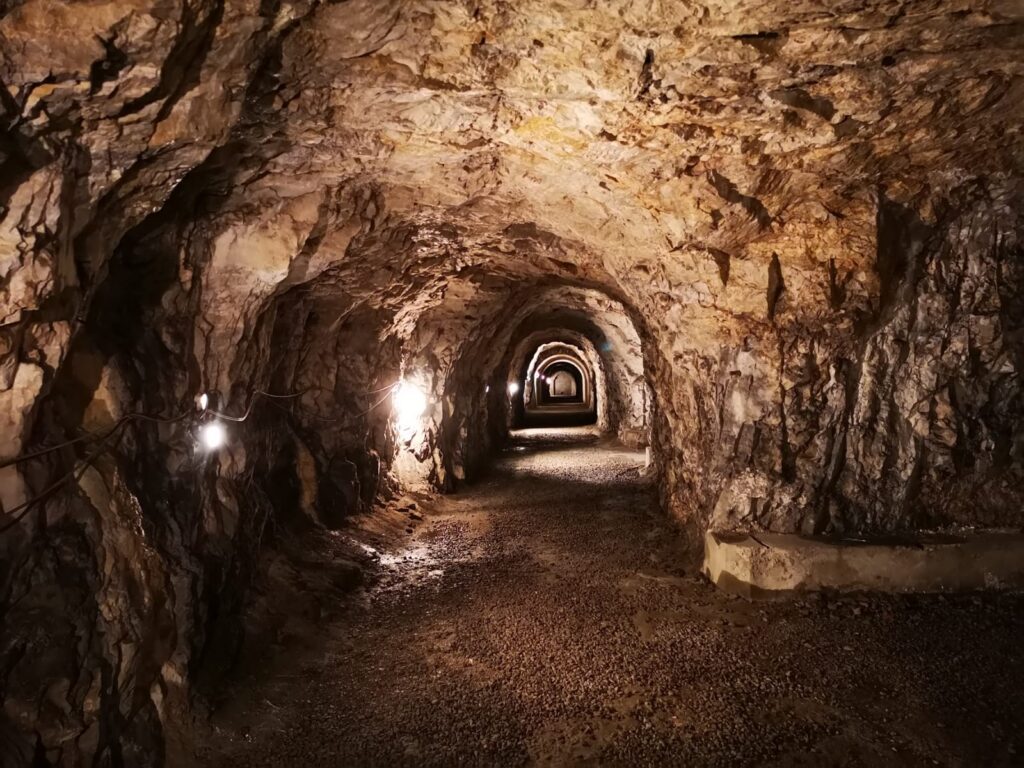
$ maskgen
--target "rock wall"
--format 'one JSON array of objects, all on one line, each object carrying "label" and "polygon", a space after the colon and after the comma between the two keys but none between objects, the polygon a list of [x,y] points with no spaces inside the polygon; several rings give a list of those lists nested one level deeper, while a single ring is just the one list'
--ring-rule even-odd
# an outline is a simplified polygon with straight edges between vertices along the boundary
[{"label": "rock wall", "polygon": [[[274,59],[289,20],[308,12],[310,5],[291,5],[287,14],[249,3],[198,2],[69,4],[25,1],[0,6],[0,180],[0,410],[2,417],[0,571],[0,740],[4,765],[163,765],[166,746],[191,707],[190,686],[201,666],[222,663],[238,645],[227,620],[239,604],[249,542],[265,517],[266,501],[245,475],[222,476],[217,461],[197,460],[185,421],[165,423],[128,416],[137,411],[169,418],[191,411],[197,388],[188,353],[196,303],[192,287],[193,253],[175,248],[166,260],[135,251],[142,234],[156,228],[164,205],[185,206],[195,198],[187,181],[197,169],[216,166],[215,148],[226,145],[266,62]],[[10,465],[12,457],[39,452],[39,458]],[[115,430],[110,439],[96,443],[89,436]],[[244,511],[236,502],[246,487]]]},{"label": "rock wall", "polygon": [[934,208],[931,222],[924,222],[916,210],[879,196],[876,222],[878,291],[862,302],[830,281],[827,296],[848,319],[823,332],[819,318],[808,318],[791,302],[779,308],[773,318],[712,358],[690,349],[687,365],[669,373],[677,383],[655,389],[674,393],[658,438],[664,452],[697,438],[678,473],[668,465],[666,488],[677,508],[699,510],[694,520],[702,526],[839,533],[901,530],[956,525],[1019,526],[1020,429],[1022,398],[1019,380],[1020,221],[1009,191],[969,186]]},{"label": "rock wall", "polygon": [[[1012,3],[858,1],[714,4],[495,2],[309,2],[0,0],[0,700],[0,739],[18,763],[160,765],[175,749],[204,684],[230,665],[244,639],[239,617],[260,552],[283,530],[333,526],[398,491],[450,489],[481,470],[505,426],[504,380],[520,339],[559,327],[608,344],[609,423],[636,443],[651,438],[665,509],[688,526],[844,533],[955,525],[1021,526],[1024,152],[1021,11]],[[212,455],[197,449],[195,398],[203,392],[228,416],[228,448]],[[395,430],[389,390],[400,379],[422,386],[428,406],[416,430]]]}]

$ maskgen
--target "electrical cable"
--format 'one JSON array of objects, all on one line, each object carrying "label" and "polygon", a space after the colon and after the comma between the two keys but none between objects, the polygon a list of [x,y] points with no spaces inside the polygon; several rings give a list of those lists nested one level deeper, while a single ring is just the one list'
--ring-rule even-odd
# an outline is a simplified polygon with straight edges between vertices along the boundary
[{"label": "electrical cable", "polygon": [[[308,387],[298,392],[283,394],[270,393],[263,390],[255,390],[248,406],[241,416],[232,416],[222,412],[211,409],[206,411],[218,418],[237,423],[243,422],[248,419],[259,396],[263,396],[272,399],[293,399],[316,389],[327,391],[323,388]],[[385,395],[364,411],[350,418],[357,419],[365,415],[377,407],[387,399],[398,382],[394,382],[383,387],[366,391],[365,394],[374,394],[387,391]],[[326,417],[309,411],[300,407],[299,411],[312,418],[329,422],[336,422],[345,420],[341,417]]]},{"label": "electrical cable", "polygon": [[363,393],[365,394],[375,394],[383,391],[392,389],[401,383],[400,380],[396,380],[396,381],[379,388],[372,390],[368,390]]},{"label": "electrical cable", "polygon": [[[71,446],[100,439],[101,437],[94,433],[89,433],[49,447],[0,461],[0,469],[33,459],[42,457]],[[273,393],[255,389],[253,397],[242,417],[236,417],[211,409],[206,410],[216,417],[237,423],[245,421],[251,414],[257,396],[263,396],[272,399],[291,399],[299,397],[313,390],[322,388],[307,387],[297,392],[282,394]],[[127,414],[117,421],[114,426],[118,426],[123,422],[136,419],[158,423],[177,423],[194,412],[190,409],[174,417],[160,417],[138,412]],[[366,394],[372,394],[393,388],[394,384],[390,384],[384,387],[367,391]]]},{"label": "electrical cable", "polygon": [[387,400],[391,393],[389,392],[362,412],[358,414],[352,418],[360,418],[366,415]]},{"label": "electrical cable", "polygon": [[276,394],[257,389],[253,393],[248,405],[242,416],[238,417],[233,416],[211,409],[207,409],[207,412],[218,418],[237,423],[243,422],[248,419],[259,396],[264,396],[271,399],[290,399],[302,396],[311,389],[307,388],[298,392],[283,394]]},{"label": "electrical cable", "polygon": [[94,433],[88,433],[88,434],[69,440],[48,448],[38,450],[34,452],[17,456],[6,460],[0,461],[0,469],[35,458],[41,457],[70,446],[86,441],[98,439],[98,436]]},{"label": "electrical cable", "polygon": [[137,419],[158,423],[167,424],[179,422],[191,414],[192,410],[188,410],[177,416],[171,417],[159,417],[139,412],[135,412],[124,415],[117,421],[106,435],[99,435],[92,433],[75,438],[45,449],[41,449],[28,454],[24,454],[0,461],[0,469],[27,461],[31,459],[41,457],[62,449],[85,441],[105,439],[113,431],[129,421]]},{"label": "electrical cable", "polygon": [[[193,412],[189,410],[173,417],[161,417],[135,412],[124,415],[105,433],[101,435],[90,434],[49,448],[13,458],[0,463],[1,468],[24,462],[33,458],[38,458],[86,440],[95,440],[99,447],[86,458],[82,468],[83,473],[107,449],[105,444],[111,439],[132,420],[139,419],[155,423],[167,424],[180,422]],[[60,477],[41,492],[10,510],[2,511],[5,516],[15,515],[12,519],[0,526],[0,534],[8,531],[21,521],[34,505],[44,500],[62,486],[79,471],[75,468]]]},{"label": "electrical cable", "polygon": [[[321,415],[300,407],[298,410],[302,415],[325,422],[333,423],[344,422],[347,424],[354,424],[356,420],[366,415],[388,399],[392,387],[383,388],[375,391],[379,392],[388,389],[388,393],[371,405],[365,410],[353,416],[337,417],[330,417]],[[287,413],[292,413],[294,412],[281,406],[276,406],[281,410]]]},{"label": "electrical cable", "polygon": [[[86,458],[81,469],[82,474],[106,450],[105,444],[129,422],[136,419],[160,424],[173,424],[183,420],[194,413],[191,408],[178,415],[170,417],[153,416],[142,412],[135,412],[124,415],[105,433],[101,435],[90,433],[50,447],[0,461],[0,469],[45,456],[60,450],[85,442],[95,442],[100,446]],[[0,533],[4,533],[20,522],[33,506],[44,500],[80,472],[76,468],[63,475],[38,494],[10,510],[0,512],[6,516],[15,515],[12,519],[0,526]],[[259,396],[274,400],[293,399],[301,396],[314,388],[307,388],[297,392],[282,394],[272,393],[261,390],[254,390],[253,395],[243,415],[236,417],[211,409],[206,409],[203,413],[209,413],[218,418],[237,423],[243,422],[248,419]],[[368,414],[386,400],[397,382],[365,392],[371,394],[387,391],[385,395],[362,412],[352,417],[353,421]],[[343,420],[340,418],[325,417],[307,411],[308,416],[321,420],[334,422]],[[281,406],[276,406],[289,412]]]},{"label": "electrical cable", "polygon": [[76,476],[80,477],[106,449],[103,445],[110,439],[128,422],[123,418],[103,436],[99,441],[101,445],[85,459],[81,468],[75,467],[52,483],[39,493],[4,514],[15,516],[0,527],[0,534],[4,533],[12,528],[20,522],[36,504],[44,500],[70,480]]},{"label": "electrical cable", "polygon": [[297,392],[285,394],[277,394],[271,393],[261,390],[255,390],[255,394],[263,395],[263,396],[274,399],[290,399],[302,396],[314,388],[308,387]]}]

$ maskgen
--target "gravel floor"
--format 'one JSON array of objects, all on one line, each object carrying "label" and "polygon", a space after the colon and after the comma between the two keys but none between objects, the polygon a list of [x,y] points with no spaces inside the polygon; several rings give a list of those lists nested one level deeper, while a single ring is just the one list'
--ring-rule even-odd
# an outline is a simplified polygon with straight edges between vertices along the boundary
[{"label": "gravel floor", "polygon": [[564,444],[543,435],[507,453],[486,482],[437,503],[403,549],[382,558],[383,580],[278,651],[261,673],[229,690],[200,752],[208,766],[338,766],[561,765],[742,766],[1024,765],[1024,599],[1014,595],[813,598],[757,604],[720,595],[694,575],[675,528],[658,512],[651,486],[641,477],[643,455],[610,446]]}]

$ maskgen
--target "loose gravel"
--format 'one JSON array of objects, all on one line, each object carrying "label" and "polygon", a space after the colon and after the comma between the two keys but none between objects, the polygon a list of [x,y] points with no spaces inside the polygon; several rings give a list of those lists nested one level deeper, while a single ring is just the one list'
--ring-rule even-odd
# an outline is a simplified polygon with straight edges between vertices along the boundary
[{"label": "loose gravel", "polygon": [[278,648],[261,672],[228,691],[199,752],[208,766],[498,766],[533,765],[722,766],[1024,766],[1024,598],[1005,594],[934,596],[823,595],[775,602],[751,602],[723,595],[702,581],[678,530],[658,509],[653,488],[643,475],[643,455],[607,444],[567,444],[542,436],[506,452],[486,481],[421,511],[425,519],[401,548],[381,558],[381,580]]}]

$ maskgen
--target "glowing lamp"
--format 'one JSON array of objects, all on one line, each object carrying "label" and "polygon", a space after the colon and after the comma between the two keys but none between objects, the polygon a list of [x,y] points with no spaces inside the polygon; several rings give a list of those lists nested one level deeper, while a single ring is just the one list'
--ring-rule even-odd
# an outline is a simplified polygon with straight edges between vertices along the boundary
[{"label": "glowing lamp", "polygon": [[520,388],[518,382],[510,382],[508,385],[508,394],[514,397],[518,393]]},{"label": "glowing lamp", "polygon": [[423,391],[417,386],[408,382],[402,382],[395,389],[393,396],[393,402],[396,413],[398,428],[403,431],[409,431],[417,427],[419,419],[427,408],[427,398]]},{"label": "glowing lamp", "polygon": [[202,393],[199,397],[198,402],[199,409],[204,411],[208,408],[209,402],[209,398],[206,393]]},{"label": "glowing lamp", "polygon": [[199,440],[203,447],[208,451],[214,451],[223,446],[226,442],[227,435],[226,430],[221,423],[214,421],[203,425],[199,430],[198,434]]}]

